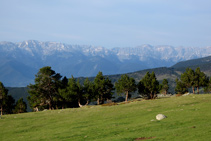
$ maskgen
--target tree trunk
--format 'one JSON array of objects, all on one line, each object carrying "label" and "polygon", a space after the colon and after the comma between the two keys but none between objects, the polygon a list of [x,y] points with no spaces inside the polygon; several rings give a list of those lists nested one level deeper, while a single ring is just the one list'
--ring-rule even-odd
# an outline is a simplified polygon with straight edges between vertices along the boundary
[{"label": "tree trunk", "polygon": [[3,106],[1,104],[1,117],[3,114]]},{"label": "tree trunk", "polygon": [[83,107],[83,105],[82,105],[79,103],[78,102],[79,107]]},{"label": "tree trunk", "polygon": [[153,95],[154,94],[150,93],[150,98],[153,99]]},{"label": "tree trunk", "polygon": [[97,101],[97,105],[101,104],[100,103],[100,98],[98,97]]},{"label": "tree trunk", "polygon": [[157,94],[153,94],[153,98],[154,100],[157,96]]},{"label": "tree trunk", "polygon": [[195,87],[193,85],[192,88],[193,94],[195,94]]},{"label": "tree trunk", "polygon": [[89,100],[88,99],[85,105],[85,106],[89,104]]},{"label": "tree trunk", "polygon": [[89,100],[88,99],[85,105],[81,105],[80,103],[80,99],[79,98],[78,103],[79,107],[81,107],[85,106],[89,104]]},{"label": "tree trunk", "polygon": [[199,95],[199,87],[197,87],[197,91]]},{"label": "tree trunk", "polygon": [[51,110],[51,100],[49,103],[49,110]]},{"label": "tree trunk", "polygon": [[79,97],[78,102],[79,107],[83,107],[84,106],[80,104],[80,99]]},{"label": "tree trunk", "polygon": [[125,102],[129,101],[128,100],[128,91],[126,91],[126,95]]},{"label": "tree trunk", "polygon": [[165,89],[165,94],[164,94],[166,97],[167,92]]},{"label": "tree trunk", "polygon": [[35,107],[34,110],[36,112],[40,111],[39,110],[38,107]]},{"label": "tree trunk", "polygon": [[104,104],[103,95],[101,95],[100,102],[100,104]]}]

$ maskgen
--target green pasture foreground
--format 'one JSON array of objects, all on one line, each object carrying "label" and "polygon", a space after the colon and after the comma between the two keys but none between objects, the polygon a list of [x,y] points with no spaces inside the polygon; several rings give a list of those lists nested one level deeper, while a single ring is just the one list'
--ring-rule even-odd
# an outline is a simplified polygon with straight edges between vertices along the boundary
[{"label": "green pasture foreground", "polygon": [[[89,106],[81,108],[74,108],[68,109],[26,113],[22,114],[4,115],[0,121],[0,141],[15,141],[22,140],[20,141],[37,140],[69,140],[73,141],[78,140],[99,140],[106,141],[121,140],[125,141],[140,140],[166,140],[170,141],[174,140],[183,141],[187,140],[190,141],[196,140],[201,141],[206,141],[211,139],[211,94],[206,94],[204,95],[192,95],[176,97],[165,98],[153,100],[148,100],[134,101],[129,103],[110,106]],[[168,117],[160,121],[155,120],[155,116],[160,113],[165,115]]]}]

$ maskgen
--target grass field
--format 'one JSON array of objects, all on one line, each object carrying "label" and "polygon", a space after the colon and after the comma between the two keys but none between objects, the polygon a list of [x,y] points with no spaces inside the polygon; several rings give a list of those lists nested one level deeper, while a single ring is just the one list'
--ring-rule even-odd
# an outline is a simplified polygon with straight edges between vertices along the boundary
[{"label": "grass field", "polygon": [[[80,108],[76,108],[60,110],[47,111],[26,113],[22,114],[4,115],[0,121],[0,141],[25,140],[81,140],[101,140],[105,141],[116,140],[130,141],[135,140],[170,140],[168,141],[176,140],[181,141],[188,140],[192,141],[195,140],[206,141],[211,139],[211,95],[206,94],[204,95],[192,95],[176,97],[165,98],[153,100],[148,100],[134,101],[126,104],[120,103],[119,105],[109,106],[89,106]],[[161,113],[167,116],[167,118],[160,121],[155,120],[155,116],[160,113]]]}]

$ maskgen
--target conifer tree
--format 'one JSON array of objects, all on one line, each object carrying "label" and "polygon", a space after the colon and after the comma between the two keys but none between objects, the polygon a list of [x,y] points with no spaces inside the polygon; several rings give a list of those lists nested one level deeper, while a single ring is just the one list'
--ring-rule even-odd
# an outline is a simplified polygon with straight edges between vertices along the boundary
[{"label": "conifer tree", "polygon": [[55,104],[54,102],[58,95],[58,90],[61,86],[61,76],[59,73],[55,73],[55,71],[51,69],[52,68],[48,66],[40,69],[39,72],[34,76],[36,76],[35,80],[35,84],[31,84],[27,87],[29,87],[29,91],[30,97],[29,95],[28,99],[32,108],[43,108],[47,106],[50,109],[54,109]]},{"label": "conifer tree", "polygon": [[182,74],[181,75],[181,80],[183,83],[183,85],[184,83],[187,88],[191,88],[192,86],[193,95],[195,92],[195,83],[196,79],[194,70],[190,69],[192,68],[187,68],[185,72]]},{"label": "conifer tree", "polygon": [[71,104],[68,105],[71,105],[73,107],[82,107],[84,103],[86,105],[87,105],[91,99],[92,97],[93,90],[93,86],[91,82],[88,79],[88,78],[84,81],[84,85],[80,84],[79,79],[77,80],[72,76],[69,80],[66,88],[62,89],[59,89],[59,92],[61,96],[64,100],[66,102]]},{"label": "conifer tree", "polygon": [[201,73],[199,66],[197,69],[196,67],[195,74],[195,83],[194,83],[197,89],[197,93],[199,94],[199,89],[200,87],[204,87],[208,84],[209,80],[209,79],[202,71]]},{"label": "conifer tree", "polygon": [[211,92],[211,76],[205,88],[205,92],[211,93],[209,92]]},{"label": "conifer tree", "polygon": [[[76,81],[76,80],[72,75],[70,79],[69,77],[68,83],[66,87],[67,88],[59,89],[59,93],[64,100],[63,103],[64,103],[70,106],[71,107],[78,107],[78,100],[77,96],[78,88]],[[64,105],[63,106],[64,108]]]},{"label": "conifer tree", "polygon": [[80,107],[84,106],[80,103],[83,101],[84,97],[84,88],[80,83],[78,79],[76,83],[77,87],[76,94],[75,96],[78,101],[79,108]]},{"label": "conifer tree", "polygon": [[178,94],[185,94],[183,93],[188,92],[188,90],[186,86],[182,81],[177,78],[175,81],[176,81],[175,93],[176,92]]},{"label": "conifer tree", "polygon": [[86,78],[84,81],[83,85],[84,89],[84,99],[86,100],[86,104],[84,105],[88,105],[90,101],[94,98],[94,92],[95,94],[94,87],[94,83],[88,80],[90,79]]},{"label": "conifer tree", "polygon": [[135,81],[134,78],[130,78],[129,76],[125,74],[126,75],[121,75],[121,77],[115,84],[115,86],[117,93],[124,93],[126,97],[125,100],[126,103],[128,101],[128,97],[130,93],[131,92],[135,92],[137,88],[136,87]]},{"label": "conifer tree", "polygon": [[95,78],[94,81],[94,99],[97,100],[97,104],[100,105],[98,104],[103,104],[105,100],[107,100],[111,98],[113,94],[113,85],[109,79],[110,78],[106,78],[104,77],[102,72],[99,72]]},{"label": "conifer tree", "polygon": [[14,113],[22,113],[26,112],[27,106],[26,102],[23,101],[23,98],[20,98],[16,103],[14,111]]},{"label": "conifer tree", "polygon": [[167,79],[163,79],[161,87],[161,91],[164,91],[164,95],[166,95],[168,92],[169,87],[168,82],[168,80]]},{"label": "conifer tree", "polygon": [[160,87],[159,86],[159,82],[158,82],[154,72],[151,73],[151,75],[148,71],[145,76],[140,81],[138,85],[138,88],[139,94],[146,96],[150,99],[152,99],[156,98],[158,92]]}]

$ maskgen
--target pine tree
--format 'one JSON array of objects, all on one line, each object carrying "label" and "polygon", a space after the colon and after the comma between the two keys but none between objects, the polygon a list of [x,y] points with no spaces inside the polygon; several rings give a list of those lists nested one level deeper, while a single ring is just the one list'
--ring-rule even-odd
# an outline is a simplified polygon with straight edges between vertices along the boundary
[{"label": "pine tree", "polygon": [[63,78],[61,82],[61,86],[58,90],[57,100],[56,98],[57,102],[56,100],[58,106],[56,107],[60,108],[64,109],[64,108],[68,107],[68,103],[65,99],[63,95],[63,94],[67,92],[66,91],[68,84],[68,80],[66,76],[64,77]]},{"label": "pine tree", "polygon": [[76,84],[77,86],[76,99],[77,97],[79,107],[80,107],[84,106],[81,104],[84,99],[84,88],[80,83],[78,79]]},{"label": "pine tree", "polygon": [[112,97],[113,99],[113,93],[114,95],[113,91],[115,90],[114,87],[114,86],[109,78],[107,78],[109,77],[105,78],[105,90],[107,91],[105,91],[103,96],[104,100],[108,100],[107,101],[111,99]]},{"label": "pine tree", "polygon": [[190,69],[192,68],[187,68],[185,72],[182,74],[181,75],[181,81],[184,83],[182,84],[186,84],[184,85],[188,88],[192,87],[193,95],[195,92],[195,84],[196,78],[194,70]]},{"label": "pine tree", "polygon": [[88,105],[90,101],[94,98],[94,92],[95,94],[94,87],[94,83],[88,80],[90,79],[86,78],[83,83],[84,91],[84,99],[86,100],[86,104],[84,105]]},{"label": "pine tree", "polygon": [[199,66],[197,69],[196,67],[195,74],[195,83],[194,83],[197,89],[197,93],[199,94],[199,87],[205,87],[209,81],[209,79],[202,71],[201,73]]},{"label": "pine tree", "polygon": [[211,91],[211,76],[206,86],[204,91],[210,93]]},{"label": "pine tree", "polygon": [[84,103],[86,105],[87,105],[91,98],[91,95],[93,94],[89,94],[91,91],[91,83],[92,82],[88,81],[88,77],[84,82],[85,85],[80,84],[79,79],[77,80],[72,76],[69,80],[66,88],[60,89],[59,88],[59,93],[64,100],[64,102],[68,103],[73,107],[82,107]]},{"label": "pine tree", "polygon": [[102,72],[99,72],[95,78],[94,81],[94,88],[95,92],[94,96],[97,101],[98,106],[100,103],[101,105],[103,101],[102,100],[104,99],[102,99],[104,91],[105,91],[104,88],[104,77]]},{"label": "pine tree", "polygon": [[176,81],[176,85],[175,90],[177,94],[183,94],[187,92],[188,92],[188,90],[186,86],[182,81],[177,78],[175,81]]},{"label": "pine tree", "polygon": [[40,69],[36,76],[35,80],[35,84],[31,84],[27,87],[29,87],[29,91],[30,97],[29,95],[28,99],[32,108],[45,108],[46,106],[50,109],[54,109],[54,106],[56,106],[54,102],[58,95],[58,90],[61,86],[61,76],[59,73],[55,73],[55,71],[51,69],[52,68],[48,66]]},{"label": "pine tree", "polygon": [[61,96],[65,101],[66,104],[71,107],[78,107],[78,97],[79,99],[78,90],[78,86],[76,80],[72,75],[71,78],[69,78],[68,82],[67,87],[63,89],[59,89],[59,92]]},{"label": "pine tree", "polygon": [[26,112],[27,106],[26,102],[23,101],[23,98],[20,98],[16,103],[14,111],[14,113],[22,113]]},{"label": "pine tree", "polygon": [[99,72],[95,78],[94,81],[94,99],[97,100],[97,104],[100,105],[98,104],[103,104],[105,100],[107,100],[111,98],[113,94],[113,92],[111,92],[115,89],[113,89],[113,85],[109,79],[110,78],[106,78],[104,77],[102,72]]},{"label": "pine tree", "polygon": [[139,95],[140,94],[144,96],[147,96],[147,98],[152,99],[156,98],[158,92],[160,87],[154,72],[151,73],[151,75],[148,71],[139,83],[138,86]]},{"label": "pine tree", "polygon": [[126,103],[128,101],[128,97],[130,93],[131,92],[135,92],[136,90],[136,86],[134,78],[130,78],[129,76],[125,74],[126,75],[121,75],[121,77],[115,84],[115,86],[117,93],[124,93],[126,97],[125,100]]},{"label": "pine tree", "polygon": [[164,95],[166,95],[168,92],[169,87],[168,82],[168,80],[167,79],[163,79],[161,87],[161,91],[164,91]]}]

